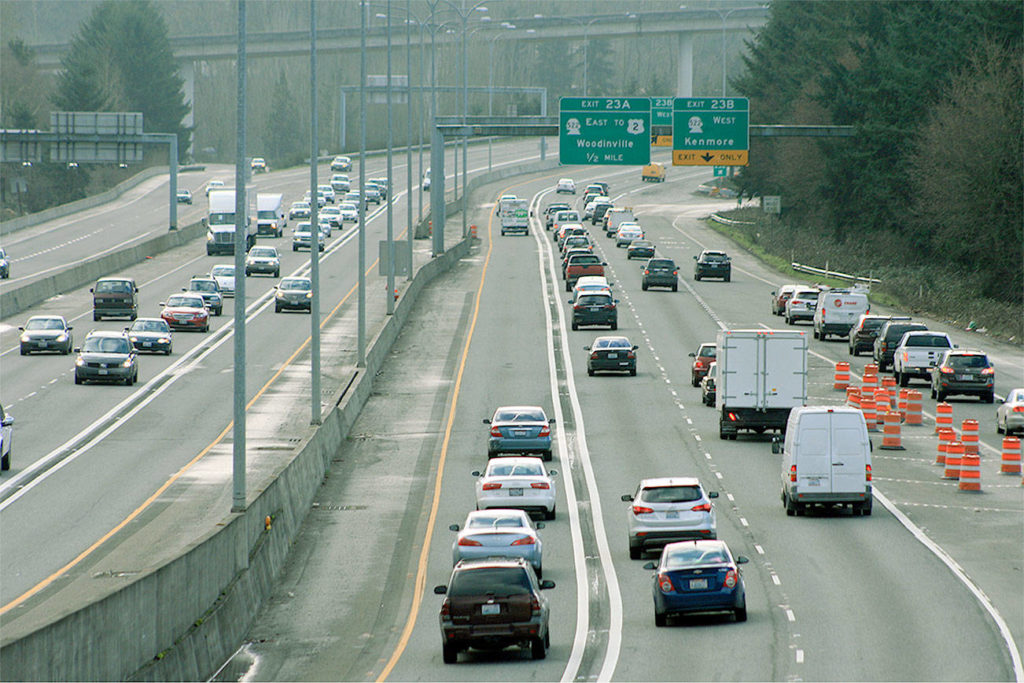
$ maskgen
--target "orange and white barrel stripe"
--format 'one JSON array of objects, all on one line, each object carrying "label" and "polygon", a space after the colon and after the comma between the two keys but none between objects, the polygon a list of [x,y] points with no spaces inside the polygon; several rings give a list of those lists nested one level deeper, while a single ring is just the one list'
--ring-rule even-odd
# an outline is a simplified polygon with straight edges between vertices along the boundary
[{"label": "orange and white barrel stripe", "polygon": [[1019,475],[1022,473],[1021,448],[1021,443],[1019,437],[1008,436],[1003,439],[1002,444],[1001,474],[1015,474]]},{"label": "orange and white barrel stripe", "polygon": [[848,406],[860,409],[861,399],[861,388],[854,386],[848,386],[846,389],[846,402]]},{"label": "orange and white barrel stripe", "polygon": [[905,420],[906,418],[909,389],[901,388],[898,393],[897,409],[901,416],[901,419]]},{"label": "orange and white barrel stripe", "polygon": [[945,402],[941,402],[936,405],[935,433],[938,433],[941,428],[953,428],[953,406]]},{"label": "orange and white barrel stripe", "polygon": [[958,491],[981,492],[980,471],[980,457],[976,454],[965,454],[962,459],[959,470]]},{"label": "orange and white barrel stripe", "polygon": [[877,431],[877,413],[874,399],[869,391],[861,395],[860,408],[864,416],[868,431]]},{"label": "orange and white barrel stripe", "polygon": [[837,362],[835,366],[834,377],[834,383],[833,388],[837,391],[843,391],[848,387],[850,379],[850,366],[848,362]]},{"label": "orange and white barrel stripe", "polygon": [[973,419],[965,419],[962,421],[961,436],[961,440],[964,445],[966,455],[979,455],[979,425],[977,420]]},{"label": "orange and white barrel stripe", "polygon": [[907,392],[906,421],[906,425],[913,425],[918,426],[923,424],[922,392],[912,389]]},{"label": "orange and white barrel stripe", "polygon": [[955,440],[947,444],[947,449],[944,468],[943,479],[959,480],[959,475],[961,463],[964,453],[963,444]]},{"label": "orange and white barrel stripe", "polygon": [[882,377],[882,386],[887,389],[896,389],[897,385],[895,378],[891,376],[887,375]]},{"label": "orange and white barrel stripe", "polygon": [[886,411],[883,416],[883,439],[880,448],[888,450],[905,450],[901,443],[901,419],[899,413],[894,411]]},{"label": "orange and white barrel stripe", "polygon": [[945,465],[949,444],[956,440],[956,434],[954,430],[950,428],[943,428],[939,430],[938,439],[936,465]]},{"label": "orange and white barrel stripe", "polygon": [[892,409],[891,402],[891,396],[888,390],[884,388],[875,388],[873,393],[876,409],[878,414],[881,415]]}]

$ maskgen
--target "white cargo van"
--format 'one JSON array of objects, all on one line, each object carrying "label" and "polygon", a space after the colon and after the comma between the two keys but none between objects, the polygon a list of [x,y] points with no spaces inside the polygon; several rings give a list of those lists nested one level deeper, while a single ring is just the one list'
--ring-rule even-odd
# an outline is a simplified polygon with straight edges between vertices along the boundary
[{"label": "white cargo van", "polygon": [[782,453],[781,481],[782,485],[781,496],[787,515],[799,515],[811,505],[850,505],[854,514],[870,515],[872,507],[871,445],[862,411],[851,407],[801,406],[791,411],[783,443],[777,437],[772,444],[773,453]]},{"label": "white cargo van", "polygon": [[863,289],[835,289],[823,290],[819,296],[813,318],[813,335],[815,339],[826,340],[829,335],[848,336],[850,331],[861,315],[869,312],[870,308],[867,294]]}]

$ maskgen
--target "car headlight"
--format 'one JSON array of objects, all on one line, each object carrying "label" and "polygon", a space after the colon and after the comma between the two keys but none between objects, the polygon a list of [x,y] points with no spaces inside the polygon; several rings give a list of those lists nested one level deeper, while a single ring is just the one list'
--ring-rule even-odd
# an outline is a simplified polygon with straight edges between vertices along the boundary
[{"label": "car headlight", "polygon": [[306,294],[306,298],[311,299],[312,297],[312,292],[307,292]]},{"label": "car headlight", "polygon": [[158,343],[167,344],[169,344],[171,340],[170,339],[169,337],[162,337],[158,339]]},{"label": "car headlight", "polygon": [[67,333],[62,333],[56,337],[55,341],[59,342],[63,342],[67,340],[68,336],[67,337]]},{"label": "car headlight", "polygon": [[138,340],[137,336],[131,336],[129,337],[130,341],[134,343],[138,341]]},{"label": "car headlight", "polygon": [[284,299],[285,298],[283,294],[280,292],[279,292],[275,295],[275,299],[280,300]]},{"label": "car headlight", "polygon": [[85,366],[85,362],[83,358],[80,357],[76,359],[76,366],[80,367]]},{"label": "car headlight", "polygon": [[207,235],[207,241],[209,242],[213,241],[214,237],[212,232],[208,232]]},{"label": "car headlight", "polygon": [[131,367],[133,363],[133,358],[129,357],[122,362],[121,366],[125,368],[127,368]]},{"label": "car headlight", "polygon": [[30,341],[30,337],[27,333],[23,333],[25,334],[21,335],[20,340],[22,342],[28,342]]}]

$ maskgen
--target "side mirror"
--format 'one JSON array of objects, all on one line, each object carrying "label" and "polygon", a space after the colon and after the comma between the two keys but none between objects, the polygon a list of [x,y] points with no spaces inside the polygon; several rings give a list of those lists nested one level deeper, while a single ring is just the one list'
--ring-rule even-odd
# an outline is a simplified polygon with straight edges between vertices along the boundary
[{"label": "side mirror", "polygon": [[693,258],[693,260],[697,260],[699,258],[695,255],[691,258]]},{"label": "side mirror", "polygon": [[19,327],[18,330],[20,331],[24,331],[25,328],[23,327]]},{"label": "side mirror", "polygon": [[638,350],[638,345],[633,345],[632,348],[632,350]]},{"label": "side mirror", "polygon": [[548,421],[549,424],[555,424],[556,422],[556,418],[549,418]]},{"label": "side mirror", "polygon": [[80,347],[77,347],[73,349],[75,353],[79,353],[81,352],[81,348]]},{"label": "side mirror", "polygon": [[479,477],[481,476],[481,472],[477,470],[475,470],[470,474],[475,477]]},{"label": "side mirror", "polygon": [[203,227],[207,227],[207,218],[205,217],[204,216],[201,220],[201,224]]},{"label": "side mirror", "polygon": [[556,585],[554,581],[550,580],[541,581],[539,586],[541,590],[546,590],[555,588]]},{"label": "side mirror", "polygon": [[745,564],[749,562],[748,558],[744,556],[736,556],[735,560],[737,564]]},{"label": "side mirror", "polygon": [[159,302],[158,306],[164,306],[166,305],[165,302]]},{"label": "side mirror", "polygon": [[439,585],[434,587],[434,593],[439,595],[443,595],[447,593],[447,585]]},{"label": "side mirror", "polygon": [[491,424],[491,420],[486,418],[482,420],[483,425],[484,424]]},{"label": "side mirror", "polygon": [[587,345],[589,346],[584,346],[583,349],[588,351],[591,350],[591,346]]},{"label": "side mirror", "polygon": [[624,494],[621,496],[621,500],[627,502],[631,502],[635,499],[634,498],[631,494]]},{"label": "side mirror", "polygon": [[89,290],[90,293],[93,293],[95,289],[91,288]]},{"label": "side mirror", "polygon": [[535,528],[539,530],[545,528],[545,526],[546,526],[544,522],[538,522],[535,524]]},{"label": "side mirror", "polygon": [[657,568],[656,564],[654,562],[650,561],[649,561],[642,566],[643,569],[650,570],[656,570]]},{"label": "side mirror", "polygon": [[774,437],[772,441],[771,449],[773,454],[780,454],[782,451],[782,445],[778,439],[778,437]]},{"label": "side mirror", "polygon": [[690,357],[696,358],[696,353],[694,352],[692,352],[687,355]]},{"label": "side mirror", "polygon": [[602,262],[601,264],[602,266],[606,266],[609,265],[605,262]]},{"label": "side mirror", "polygon": [[769,294],[772,296],[776,296],[776,292],[774,291],[773,291]]},{"label": "side mirror", "polygon": [[714,499],[719,497],[719,493],[716,491],[711,491],[713,492],[708,492],[708,497]]},{"label": "side mirror", "polygon": [[547,470],[548,477],[549,476],[554,476],[558,474],[559,473],[555,470]]},{"label": "side mirror", "polygon": [[449,529],[456,532],[460,530],[460,526],[457,524],[453,524],[449,526]]},{"label": "side mirror", "polygon": [[569,300],[566,301],[571,304],[573,303],[573,299],[569,299]]}]

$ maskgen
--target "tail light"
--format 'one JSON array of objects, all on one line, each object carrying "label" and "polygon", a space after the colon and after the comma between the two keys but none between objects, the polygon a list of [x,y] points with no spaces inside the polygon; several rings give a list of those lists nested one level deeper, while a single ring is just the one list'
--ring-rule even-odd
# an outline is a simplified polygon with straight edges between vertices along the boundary
[{"label": "tail light", "polygon": [[698,505],[691,508],[692,511],[703,512],[711,512],[711,503],[703,503],[705,504]]},{"label": "tail light", "polygon": [[678,270],[674,270],[673,273],[673,275],[677,275],[678,274]]},{"label": "tail light", "polygon": [[644,272],[645,275],[648,275],[650,271],[647,269],[645,269]]},{"label": "tail light", "polygon": [[443,602],[440,611],[440,616],[442,620],[451,621],[450,610],[450,599],[446,597]]},{"label": "tail light", "polygon": [[502,435],[500,430],[501,429],[495,426],[492,426],[490,430],[490,435],[494,437],[501,437]]},{"label": "tail light", "polygon": [[579,304],[575,304],[574,306],[574,310],[581,310],[582,306]]},{"label": "tail light", "polygon": [[647,514],[653,513],[653,509],[648,507],[633,505],[632,508],[632,512],[634,515]]},{"label": "tail light", "polygon": [[550,429],[548,425],[545,425],[541,427],[539,434],[540,437],[546,437],[550,436]]},{"label": "tail light", "polygon": [[463,538],[459,539],[458,544],[460,546],[482,546],[482,543],[476,540],[469,538]]},{"label": "tail light", "polygon": [[658,574],[658,583],[659,587],[663,593],[669,593],[673,591],[673,586],[670,578],[665,574]]},{"label": "tail light", "polygon": [[789,480],[795,483],[797,480],[797,469],[796,465],[792,465],[790,469]]},{"label": "tail light", "polygon": [[724,582],[725,586],[729,588],[733,588],[737,585],[738,577],[736,570],[730,569],[727,573]]},{"label": "tail light", "polygon": [[548,490],[551,486],[546,482],[531,482],[531,488],[536,489]]},{"label": "tail light", "polygon": [[616,306],[612,303],[608,304],[607,304],[603,307],[606,309],[614,309],[615,307]]},{"label": "tail light", "polygon": [[738,421],[738,418],[736,414],[732,412],[729,412],[727,416],[729,420],[734,422]]},{"label": "tail light", "polygon": [[531,598],[531,613],[534,615],[539,615],[541,611],[541,608],[539,600],[535,594]]},{"label": "tail light", "polygon": [[590,359],[594,360],[598,359],[598,353],[596,352],[592,352],[590,356]]},{"label": "tail light", "polygon": [[502,484],[493,482],[483,483],[482,489],[486,491],[489,490],[497,490],[502,488]]},{"label": "tail light", "polygon": [[991,368],[986,368],[981,371],[982,376],[983,375],[993,375],[994,373],[994,368],[989,367]]},{"label": "tail light", "polygon": [[872,467],[869,463],[865,467],[865,471],[866,481],[870,482],[871,480],[872,482]]},{"label": "tail light", "polygon": [[1017,406],[1013,407],[1012,412],[1019,413],[1024,412],[1024,406]]},{"label": "tail light", "polygon": [[909,360],[909,353],[908,351],[904,351],[902,355],[904,362],[908,362]]},{"label": "tail light", "polygon": [[535,539],[531,536],[525,536],[512,542],[512,546],[535,545]]},{"label": "tail light", "polygon": [[635,353],[631,351],[630,350],[627,354],[626,358],[629,359],[634,359],[635,357]]},{"label": "tail light", "polygon": [[694,368],[697,369],[701,369],[704,367],[704,363],[700,360],[696,360],[694,364]]},{"label": "tail light", "polygon": [[953,368],[947,366],[943,366],[939,368],[941,374],[953,374],[954,372]]}]

